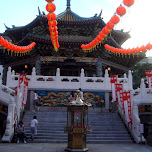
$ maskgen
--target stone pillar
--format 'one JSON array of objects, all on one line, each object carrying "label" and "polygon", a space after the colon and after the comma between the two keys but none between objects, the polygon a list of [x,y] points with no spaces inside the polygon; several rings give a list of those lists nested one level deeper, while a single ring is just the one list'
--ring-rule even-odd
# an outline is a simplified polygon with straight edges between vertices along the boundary
[{"label": "stone pillar", "polygon": [[41,64],[40,57],[36,57],[35,67],[36,69],[36,75],[41,75]]},{"label": "stone pillar", "polygon": [[105,109],[109,109],[109,92],[105,92]]},{"label": "stone pillar", "polygon": [[97,77],[102,77],[102,58],[100,57],[97,59],[96,68]]},{"label": "stone pillar", "polygon": [[7,73],[7,67],[5,66],[3,67],[3,71],[2,84],[5,85],[6,85]]},{"label": "stone pillar", "polygon": [[29,107],[30,111],[34,110],[33,109],[33,103],[34,95],[34,91],[30,91],[29,94],[30,97],[29,102],[30,100]]}]

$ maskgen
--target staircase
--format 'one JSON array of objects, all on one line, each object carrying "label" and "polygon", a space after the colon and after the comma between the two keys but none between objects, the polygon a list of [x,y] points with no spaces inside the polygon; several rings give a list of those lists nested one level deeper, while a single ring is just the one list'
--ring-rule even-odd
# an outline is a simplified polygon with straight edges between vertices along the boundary
[{"label": "staircase", "polygon": [[[41,107],[40,111],[35,113],[30,111],[26,111],[25,114],[23,121],[25,125],[26,129],[26,133],[28,140],[27,142],[46,143],[66,143],[67,141],[67,134],[64,133],[64,125],[66,125],[67,116],[66,109],[66,108],[55,107],[49,108],[51,107]],[[89,125],[91,125],[91,129],[92,129],[91,133],[87,134],[87,143],[131,143],[132,141],[127,131],[121,121],[117,113],[101,112],[101,109],[95,109],[89,108]],[[32,119],[35,114],[37,116],[38,124],[38,133],[33,142],[30,138],[30,131],[29,124]]]}]

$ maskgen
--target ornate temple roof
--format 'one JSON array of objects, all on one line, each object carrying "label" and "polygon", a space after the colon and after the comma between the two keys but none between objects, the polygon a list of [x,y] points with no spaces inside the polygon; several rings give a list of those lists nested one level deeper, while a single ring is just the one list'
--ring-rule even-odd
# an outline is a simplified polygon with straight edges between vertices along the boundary
[{"label": "ornate temple roof", "polygon": [[[92,41],[99,33],[106,24],[103,20],[101,16],[102,14],[102,10],[99,15],[95,15],[92,17],[84,18],[86,17],[81,17],[72,11],[70,7],[70,0],[67,0],[67,6],[66,10],[58,15],[57,16],[59,37],[58,37],[60,45],[59,54],[62,55],[64,51],[65,52],[66,48],[74,46],[74,51],[76,47],[78,53],[84,53],[81,49],[81,44],[86,44]],[[8,29],[2,35],[8,37],[6,38],[10,38],[13,43],[19,45],[27,45],[33,41],[35,41],[37,44],[33,50],[31,52],[33,58],[35,53],[35,55],[49,55],[51,48],[53,51],[53,48],[49,33],[48,21],[45,12],[41,13],[40,9],[38,8],[39,15],[30,23],[24,26],[16,27],[14,26],[11,28],[4,26]],[[128,67],[136,62],[134,61],[130,62],[130,61],[126,59],[128,58],[119,60],[118,57],[113,57],[114,55],[109,53],[108,54],[106,50],[105,51],[103,45],[100,49],[99,47],[98,50],[91,54],[92,53],[85,55],[88,57],[92,56],[97,57],[98,55],[103,57],[103,59]],[[122,30],[113,30],[109,36],[108,35],[106,43],[115,47],[121,48],[121,45],[130,37],[129,33],[122,32],[124,31]],[[11,63],[16,57],[9,58],[7,55],[7,58]],[[24,58],[29,58],[25,56],[26,57],[22,57],[22,61],[23,59]],[[139,56],[138,60],[142,59]]]}]

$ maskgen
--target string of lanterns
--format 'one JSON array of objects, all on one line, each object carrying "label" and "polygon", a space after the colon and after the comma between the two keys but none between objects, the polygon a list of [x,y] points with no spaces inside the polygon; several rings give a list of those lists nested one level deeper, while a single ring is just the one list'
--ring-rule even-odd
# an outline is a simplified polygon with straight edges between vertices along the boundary
[{"label": "string of lanterns", "polygon": [[[82,44],[81,47],[84,52],[89,52],[87,51],[91,52],[95,50],[98,45],[100,45],[101,47],[101,45],[108,35],[109,34],[110,34],[115,25],[120,22],[120,17],[121,17],[126,14],[126,9],[125,7],[121,5],[122,6],[119,6],[116,10],[116,14],[113,16],[111,18],[109,22],[108,21],[105,27],[104,27],[93,41],[86,45]],[[123,0],[123,4],[128,7],[132,6],[134,4],[134,0]]]},{"label": "string of lanterns", "polygon": [[9,42],[6,40],[1,36],[0,37],[0,45],[5,49],[7,49],[9,55],[9,51],[11,51],[11,56],[13,52],[14,54],[15,52],[15,56],[17,53],[17,57],[20,52],[20,55],[24,55],[30,51],[31,51],[31,50],[36,44],[37,43],[33,42],[27,46],[19,46],[15,45],[10,42]]},{"label": "string of lanterns", "polygon": [[48,2],[47,6],[46,4],[46,9],[49,13],[47,15],[48,22],[50,34],[51,36],[52,43],[56,52],[57,52],[59,47],[60,47],[58,40],[58,34],[57,27],[56,14],[54,12],[56,9],[56,7],[54,3],[51,3],[55,0],[44,0]]},{"label": "string of lanterns", "polygon": [[137,53],[144,52],[148,50],[152,49],[152,44],[148,43],[148,44],[144,46],[143,44],[141,47],[138,47],[130,49],[121,49],[113,47],[107,44],[104,45],[104,47],[108,50],[112,52],[120,54],[119,53],[125,54],[129,54],[134,53],[132,54]]}]

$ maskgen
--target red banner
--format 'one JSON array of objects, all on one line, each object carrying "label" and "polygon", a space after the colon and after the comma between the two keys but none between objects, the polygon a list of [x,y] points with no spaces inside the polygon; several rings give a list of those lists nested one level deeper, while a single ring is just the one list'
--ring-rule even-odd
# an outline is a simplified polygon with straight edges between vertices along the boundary
[{"label": "red banner", "polygon": [[127,120],[128,124],[132,123],[132,119],[131,110],[131,98],[130,91],[126,92],[123,92],[123,96],[124,108],[125,115]]},{"label": "red banner", "polygon": [[117,84],[116,82],[115,86],[116,92],[116,99],[118,102],[120,107],[123,108],[124,108],[123,101],[123,85],[121,84]]},{"label": "red banner", "polygon": [[26,75],[24,74],[20,74],[19,77],[19,89],[21,84],[23,82],[26,77]]},{"label": "red banner", "polygon": [[22,103],[25,107],[27,101],[28,89],[28,79],[26,77],[24,80],[23,94],[23,99]]},{"label": "red banner", "polygon": [[152,88],[152,71],[145,71],[148,83],[149,88]]},{"label": "red banner", "polygon": [[110,79],[111,77],[111,81],[109,82],[113,83],[116,83],[117,81],[117,76],[111,76]]}]

